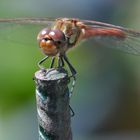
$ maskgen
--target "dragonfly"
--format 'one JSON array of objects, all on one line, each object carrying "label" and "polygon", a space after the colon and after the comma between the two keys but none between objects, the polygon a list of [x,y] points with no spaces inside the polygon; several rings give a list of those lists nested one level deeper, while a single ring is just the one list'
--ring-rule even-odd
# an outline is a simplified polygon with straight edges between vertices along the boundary
[{"label": "dragonfly", "polygon": [[41,65],[50,57],[52,58],[50,66],[50,68],[54,68],[55,59],[58,58],[57,68],[62,67],[64,67],[66,63],[67,64],[71,73],[70,77],[74,78],[73,79],[73,82],[71,90],[71,95],[72,93],[75,85],[76,79],[76,73],[77,73],[67,56],[67,51],[76,46],[77,46],[77,44],[83,40],[86,40],[90,38],[97,44],[104,46],[110,47],[116,49],[122,50],[122,51],[136,55],[140,55],[140,32],[129,29],[123,27],[110,24],[92,20],[84,20],[73,18],[59,18],[55,19],[51,18],[17,18],[13,19],[0,19],[0,23],[7,23],[26,24],[30,24],[43,25],[47,27],[43,29],[38,33],[37,38],[37,40],[39,47],[44,54],[45,54],[45,58],[38,62],[38,65],[40,69],[44,70],[44,67]]}]

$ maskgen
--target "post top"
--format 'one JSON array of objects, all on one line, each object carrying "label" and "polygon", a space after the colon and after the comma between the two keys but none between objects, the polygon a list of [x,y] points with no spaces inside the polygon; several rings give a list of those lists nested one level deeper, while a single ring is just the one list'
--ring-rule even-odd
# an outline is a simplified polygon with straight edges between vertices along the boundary
[{"label": "post top", "polygon": [[63,68],[52,68],[50,69],[44,70],[40,70],[35,73],[35,78],[41,80],[50,81],[51,80],[52,81],[62,79],[68,77],[68,72]]}]

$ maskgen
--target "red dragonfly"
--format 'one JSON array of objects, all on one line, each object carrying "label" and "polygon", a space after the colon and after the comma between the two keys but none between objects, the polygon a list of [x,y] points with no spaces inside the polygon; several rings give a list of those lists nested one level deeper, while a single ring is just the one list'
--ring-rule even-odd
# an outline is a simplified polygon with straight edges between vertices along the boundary
[{"label": "red dragonfly", "polygon": [[86,39],[91,38],[95,41],[96,45],[98,43],[101,45],[119,49],[126,52],[133,54],[138,55],[140,54],[140,32],[114,25],[96,21],[82,20],[70,18],[60,18],[56,19],[42,18],[18,18],[16,19],[0,19],[0,22],[8,23],[27,24],[34,24],[45,25],[47,26],[51,24],[51,28],[46,28],[41,31],[40,32],[37,37],[37,39],[39,46],[42,51],[46,56],[46,57],[39,62],[38,61],[38,65],[42,70],[43,68],[41,65],[47,58],[52,57],[52,61],[50,67],[51,68],[53,68],[56,55],[58,58],[58,67],[64,67],[64,64],[67,63],[74,79],[73,86],[74,88],[76,77],[75,79],[76,71],[68,59],[66,55],[66,52],[70,49],[76,46],[79,41]]}]

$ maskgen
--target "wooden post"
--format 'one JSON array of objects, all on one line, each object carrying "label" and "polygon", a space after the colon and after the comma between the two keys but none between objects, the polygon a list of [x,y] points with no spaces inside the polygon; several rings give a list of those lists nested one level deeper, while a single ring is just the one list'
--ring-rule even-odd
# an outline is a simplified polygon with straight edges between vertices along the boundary
[{"label": "wooden post", "polygon": [[40,70],[35,73],[36,90],[37,110],[39,126],[39,140],[72,140],[72,135],[71,128],[70,123],[71,125],[71,117],[69,103],[69,91],[68,86],[70,79],[67,72],[64,68],[55,69],[53,68],[54,69],[49,69],[46,71]]}]

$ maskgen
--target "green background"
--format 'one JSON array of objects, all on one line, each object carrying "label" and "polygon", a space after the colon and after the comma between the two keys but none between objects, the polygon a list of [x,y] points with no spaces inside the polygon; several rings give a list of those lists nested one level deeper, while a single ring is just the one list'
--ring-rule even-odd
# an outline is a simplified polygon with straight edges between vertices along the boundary
[{"label": "green background", "polygon": [[[76,114],[74,118],[72,118],[72,127],[74,138],[76,140],[110,140],[119,139],[135,140],[140,139],[140,62],[140,57],[125,53],[112,49],[95,46],[92,41],[88,41],[82,43],[77,47],[68,53],[69,58],[76,69],[78,73],[76,86],[71,101],[71,105]],[[35,85],[32,79],[36,70],[38,70],[37,63],[44,56],[40,51],[36,39],[37,34],[44,26],[33,25],[7,24],[0,23],[0,105],[0,140],[38,140],[38,134],[35,97]],[[136,29],[140,31],[140,1],[136,0],[90,0],[83,1],[77,0],[61,0],[57,1],[53,0],[5,0],[0,0],[0,18],[29,17],[51,17],[55,18],[60,17],[73,17],[77,18],[101,21]]]}]

